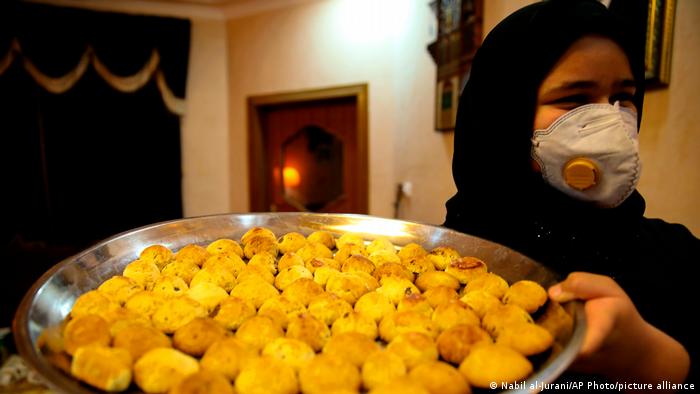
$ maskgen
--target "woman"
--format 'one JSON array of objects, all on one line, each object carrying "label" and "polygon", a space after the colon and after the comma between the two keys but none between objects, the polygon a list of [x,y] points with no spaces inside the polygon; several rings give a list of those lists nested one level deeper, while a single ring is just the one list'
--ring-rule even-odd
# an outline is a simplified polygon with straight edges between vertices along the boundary
[{"label": "woman", "polygon": [[505,19],[488,35],[473,61],[470,79],[461,97],[454,143],[453,175],[459,192],[447,202],[446,226],[507,245],[547,265],[567,278],[549,290],[550,298],[559,301],[585,299],[589,329],[575,367],[582,372],[600,374],[618,382],[683,382],[689,369],[688,351],[695,355],[697,328],[688,323],[688,316],[695,312],[692,267],[700,258],[700,243],[685,227],[643,217],[645,201],[635,189],[640,169],[636,136],[643,101],[643,65],[637,64],[632,41],[624,36],[622,26],[601,3],[592,0],[552,0],[527,6]]}]

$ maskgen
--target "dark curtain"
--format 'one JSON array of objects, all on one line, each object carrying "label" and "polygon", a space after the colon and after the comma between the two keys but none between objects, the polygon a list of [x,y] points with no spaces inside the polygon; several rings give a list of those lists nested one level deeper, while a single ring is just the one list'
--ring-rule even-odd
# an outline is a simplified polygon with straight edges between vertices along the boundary
[{"label": "dark curtain", "polygon": [[[8,325],[21,298],[34,281],[52,265],[100,240],[120,232],[151,223],[182,217],[180,138],[180,118],[166,108],[154,78],[135,93],[123,93],[114,89],[97,74],[91,66],[73,88],[62,94],[52,94],[37,84],[22,66],[22,58],[18,58],[0,78],[0,132],[2,136],[1,166],[3,173],[4,214],[1,222],[3,247],[1,256],[0,293],[1,300],[0,327]],[[13,38],[20,43],[23,56],[33,62],[41,72],[52,77],[62,76],[74,69],[89,44],[112,73],[122,76],[133,75],[142,68],[155,48],[160,54],[160,67],[170,88],[177,97],[184,98],[190,31],[189,22],[185,20],[105,13],[24,3],[0,4],[0,59],[7,53]]]}]

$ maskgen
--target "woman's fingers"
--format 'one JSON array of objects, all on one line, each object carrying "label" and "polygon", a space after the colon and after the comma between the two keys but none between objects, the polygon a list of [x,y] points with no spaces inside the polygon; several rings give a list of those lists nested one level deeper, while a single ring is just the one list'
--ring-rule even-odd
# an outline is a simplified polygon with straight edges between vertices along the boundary
[{"label": "woman's fingers", "polygon": [[586,300],[603,297],[626,297],[625,293],[614,280],[606,276],[588,273],[578,272],[573,272],[565,280],[556,285],[552,286],[549,290],[549,295],[552,300],[559,302],[567,302],[576,299]]}]

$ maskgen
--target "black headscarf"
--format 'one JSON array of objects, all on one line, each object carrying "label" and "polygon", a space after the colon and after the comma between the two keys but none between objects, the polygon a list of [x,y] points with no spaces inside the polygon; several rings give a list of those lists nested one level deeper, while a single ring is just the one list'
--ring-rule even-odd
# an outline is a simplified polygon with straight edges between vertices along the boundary
[{"label": "black headscarf", "polygon": [[644,200],[636,190],[617,208],[603,209],[571,198],[546,184],[531,167],[530,150],[538,88],[558,60],[573,43],[584,35],[602,35],[618,43],[629,59],[637,87],[635,100],[640,120],[644,90],[644,71],[640,40],[645,40],[640,31],[626,28],[632,25],[619,20],[604,6],[595,0],[550,0],[530,5],[509,16],[491,31],[474,57],[470,77],[460,99],[454,142],[453,175],[458,191],[448,202],[445,226],[503,244],[537,260],[564,276],[573,271],[595,272],[613,277],[630,296],[646,320],[680,340],[694,357],[697,352],[695,331],[685,322],[684,299],[697,300],[692,279],[700,258],[700,241],[682,226],[644,217]]},{"label": "black headscarf", "polygon": [[525,252],[529,251],[530,235],[550,231],[542,222],[551,219],[563,219],[590,222],[610,221],[618,224],[641,217],[644,211],[644,201],[636,191],[618,208],[603,210],[573,200],[545,184],[540,175],[531,169],[530,149],[538,87],[558,60],[573,43],[584,35],[596,34],[611,38],[621,46],[630,60],[637,87],[635,101],[640,114],[644,91],[643,64],[638,64],[642,57],[634,55],[636,37],[627,37],[620,27],[624,24],[615,18],[604,5],[594,0],[551,0],[530,5],[514,13],[497,25],[486,38],[474,58],[469,80],[460,99],[454,142],[453,175],[459,193],[447,202],[446,226],[502,243]]}]

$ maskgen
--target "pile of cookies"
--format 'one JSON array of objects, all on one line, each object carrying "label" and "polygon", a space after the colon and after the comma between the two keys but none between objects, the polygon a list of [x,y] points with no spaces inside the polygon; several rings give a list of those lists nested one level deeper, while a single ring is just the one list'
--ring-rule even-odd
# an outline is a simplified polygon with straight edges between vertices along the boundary
[{"label": "pile of cookies", "polygon": [[[359,393],[470,393],[472,387],[489,388],[492,383],[520,382],[533,372],[532,358],[547,354],[563,327],[571,325],[570,317],[547,298],[546,290],[535,282],[524,280],[509,285],[503,278],[489,271],[485,262],[443,246],[428,251],[414,242],[398,248],[386,239],[365,240],[354,234],[335,235],[320,230],[305,236],[294,231],[279,237],[267,228],[254,227],[237,240],[219,239],[207,245],[190,244],[174,252],[162,245],[150,245],[118,275],[78,298],[64,324],[53,336],[47,332],[41,343],[54,355],[63,355],[63,368],[84,383],[106,391],[122,391],[134,386],[147,393]],[[549,317],[536,323],[531,316]]]}]

